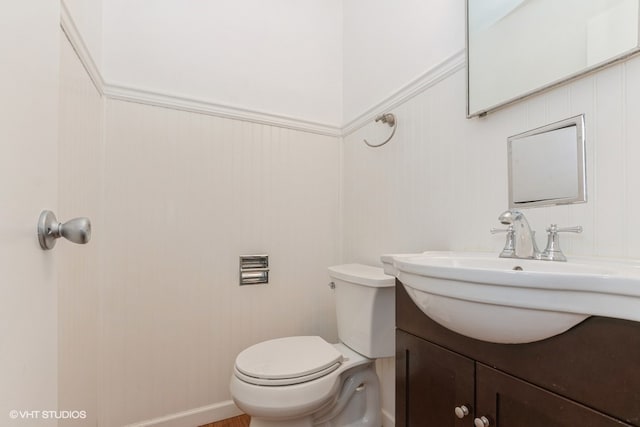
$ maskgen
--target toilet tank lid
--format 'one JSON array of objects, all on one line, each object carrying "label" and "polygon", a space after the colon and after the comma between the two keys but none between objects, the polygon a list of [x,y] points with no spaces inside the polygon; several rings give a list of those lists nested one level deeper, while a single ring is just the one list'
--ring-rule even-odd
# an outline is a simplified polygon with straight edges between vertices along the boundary
[{"label": "toilet tank lid", "polygon": [[328,268],[330,277],[333,278],[361,285],[373,287],[390,287],[395,286],[395,277],[384,274],[383,268],[360,264],[344,264],[342,265],[332,266]]}]

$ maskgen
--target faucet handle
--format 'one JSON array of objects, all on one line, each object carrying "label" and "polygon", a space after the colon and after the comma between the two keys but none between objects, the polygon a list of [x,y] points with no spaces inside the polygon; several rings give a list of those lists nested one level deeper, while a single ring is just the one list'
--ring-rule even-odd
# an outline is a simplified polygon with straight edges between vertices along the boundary
[{"label": "faucet handle", "polygon": [[582,233],[584,227],[580,226],[566,227],[559,228],[556,224],[552,224],[545,230],[549,233],[569,232],[578,233]]},{"label": "faucet handle", "polygon": [[506,233],[506,238],[505,245],[502,251],[498,257],[505,258],[511,258],[515,257],[515,232],[514,227],[511,223],[508,228],[504,229],[491,228],[490,231],[493,234],[501,233],[502,232]]},{"label": "faucet handle", "polygon": [[563,232],[581,233],[583,230],[582,226],[566,227],[560,228],[555,224],[551,224],[546,230],[548,233],[548,239],[546,249],[540,254],[540,259],[552,261],[567,261],[566,256],[562,252],[559,245],[559,237],[558,233]]}]

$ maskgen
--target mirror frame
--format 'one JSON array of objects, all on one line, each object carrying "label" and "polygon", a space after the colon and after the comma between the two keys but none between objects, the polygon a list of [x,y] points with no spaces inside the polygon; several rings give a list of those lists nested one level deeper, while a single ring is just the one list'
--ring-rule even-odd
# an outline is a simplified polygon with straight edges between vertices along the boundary
[{"label": "mirror frame", "polygon": [[[586,164],[585,133],[584,114],[579,115],[512,136],[507,139],[508,157],[508,179],[509,209],[561,205],[579,203],[583,203],[587,201],[586,179]],[[576,197],[569,197],[550,199],[528,202],[514,202],[513,198],[512,159],[512,142],[516,140],[565,128],[576,126],[577,161],[578,177],[578,189]]]},{"label": "mirror frame", "polygon": [[554,81],[511,98],[499,103],[477,111],[470,112],[470,77],[469,54],[469,0],[465,0],[465,46],[466,68],[466,116],[468,120],[475,117],[483,117],[490,113],[524,99],[543,92],[569,82],[585,75],[590,74],[614,64],[625,60],[640,53],[640,16],[638,17],[639,23],[638,40],[635,48],[597,64],[582,69],[576,72]]}]

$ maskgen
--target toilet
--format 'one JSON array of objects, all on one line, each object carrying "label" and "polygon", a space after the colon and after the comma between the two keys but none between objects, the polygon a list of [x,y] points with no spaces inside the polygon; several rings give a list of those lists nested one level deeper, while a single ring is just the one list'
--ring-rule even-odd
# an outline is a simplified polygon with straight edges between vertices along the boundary
[{"label": "toilet", "polygon": [[335,285],[336,309],[339,343],[331,344],[318,336],[299,336],[279,338],[258,343],[244,350],[237,356],[230,385],[231,395],[236,405],[251,417],[250,427],[382,427],[379,382],[375,370],[375,358],[395,356],[395,279],[383,273],[383,269],[359,264],[347,264],[329,267],[329,275]]}]

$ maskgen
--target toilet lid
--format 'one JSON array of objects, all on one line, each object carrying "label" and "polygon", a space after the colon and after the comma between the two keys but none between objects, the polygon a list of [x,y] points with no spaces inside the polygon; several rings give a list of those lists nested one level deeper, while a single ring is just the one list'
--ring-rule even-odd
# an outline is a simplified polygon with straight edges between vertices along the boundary
[{"label": "toilet lid", "polygon": [[317,336],[298,336],[275,339],[259,343],[244,350],[237,356],[235,367],[246,381],[246,376],[262,380],[275,380],[279,384],[291,384],[316,378],[320,375],[324,375],[336,369],[342,361],[342,355],[334,346]]}]

